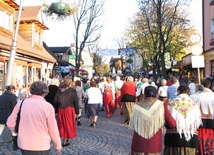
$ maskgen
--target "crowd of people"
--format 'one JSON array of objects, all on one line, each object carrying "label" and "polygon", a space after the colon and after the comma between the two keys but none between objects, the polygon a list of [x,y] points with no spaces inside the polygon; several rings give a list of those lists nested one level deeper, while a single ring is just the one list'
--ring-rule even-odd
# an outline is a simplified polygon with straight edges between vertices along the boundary
[{"label": "crowd of people", "polygon": [[[20,148],[23,154],[50,154],[50,142],[53,141],[57,153],[60,152],[62,148],[68,146],[71,139],[77,136],[76,125],[82,125],[81,118],[84,109],[89,118],[89,126],[96,128],[98,124],[98,117],[100,112],[104,111],[107,118],[112,117],[116,109],[120,108],[120,114],[124,117],[124,122],[129,128],[134,130],[131,147],[131,155],[146,154],[151,154],[180,155],[184,154],[193,155],[209,155],[213,154],[214,142],[214,96],[210,79],[203,79],[201,86],[196,83],[196,78],[192,77],[189,82],[177,78],[173,76],[168,79],[159,79],[156,83],[152,77],[135,79],[131,75],[123,78],[118,76],[114,78],[110,77],[91,78],[90,80],[84,81],[78,77],[71,78],[67,76],[62,79],[58,77],[51,80],[49,86],[45,83],[41,81],[37,81],[31,84],[30,89],[30,95],[23,94],[19,96],[23,98],[17,98],[14,93],[15,87],[11,85],[6,87],[5,93],[0,96],[0,139],[2,134],[3,130],[11,131],[9,136],[13,136],[14,149]],[[21,118],[19,128],[18,139],[15,131],[16,119],[21,106]],[[30,142],[29,135],[35,140]],[[164,134],[164,144],[161,142]],[[163,144],[164,150],[161,149]]]}]

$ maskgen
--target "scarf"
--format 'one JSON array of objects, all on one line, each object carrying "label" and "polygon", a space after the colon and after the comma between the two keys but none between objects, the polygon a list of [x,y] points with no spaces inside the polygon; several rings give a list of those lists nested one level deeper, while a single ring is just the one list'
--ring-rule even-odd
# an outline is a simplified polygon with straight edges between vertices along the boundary
[{"label": "scarf", "polygon": [[189,97],[191,98],[191,99],[199,105],[199,107],[201,106],[202,111],[205,115],[209,114],[209,111],[212,115],[214,114],[213,109],[214,111],[214,93],[211,91],[205,91],[201,92],[197,92]]},{"label": "scarf", "polygon": [[141,106],[137,104],[134,106],[132,115],[130,119],[129,127],[130,129],[134,129],[140,136],[146,139],[150,139],[155,134],[156,134],[163,125],[165,123],[164,114],[164,107],[163,102],[162,102],[158,100],[147,110]]},{"label": "scarf", "polygon": [[201,118],[200,110],[198,105],[186,94],[181,94],[178,96],[169,103],[169,109],[173,118],[176,120],[176,124],[177,132],[179,133],[180,137],[182,137],[182,133],[184,134],[186,141],[189,141],[193,135],[194,133],[202,123]]}]

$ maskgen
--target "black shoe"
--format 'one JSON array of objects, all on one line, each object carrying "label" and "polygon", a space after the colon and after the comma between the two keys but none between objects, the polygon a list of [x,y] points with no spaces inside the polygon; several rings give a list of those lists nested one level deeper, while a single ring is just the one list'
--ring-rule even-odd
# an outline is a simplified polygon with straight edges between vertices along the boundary
[{"label": "black shoe", "polygon": [[62,147],[64,147],[70,145],[70,143],[68,139],[65,144],[64,142],[62,145]]},{"label": "black shoe", "polygon": [[80,120],[79,122],[78,120],[77,125],[80,126],[81,124]]},{"label": "black shoe", "polygon": [[70,143],[66,143],[64,144],[63,142],[62,147],[66,147],[66,146],[70,145]]},{"label": "black shoe", "polygon": [[129,120],[125,120],[124,124],[129,124]]},{"label": "black shoe", "polygon": [[16,151],[20,148],[17,146],[13,146],[13,150]]},{"label": "black shoe", "polygon": [[93,122],[93,127],[96,128],[96,122]]},{"label": "black shoe", "polygon": [[91,123],[90,126],[93,127],[93,123]]}]

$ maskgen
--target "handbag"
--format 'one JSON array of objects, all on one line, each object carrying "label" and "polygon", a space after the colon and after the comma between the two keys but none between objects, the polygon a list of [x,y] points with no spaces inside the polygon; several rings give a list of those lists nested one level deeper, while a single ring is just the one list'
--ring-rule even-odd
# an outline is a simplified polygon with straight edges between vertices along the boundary
[{"label": "handbag", "polygon": [[15,128],[15,132],[18,133],[20,120],[20,117],[22,105],[25,99],[23,99],[20,106],[19,110],[17,114],[17,116]]}]

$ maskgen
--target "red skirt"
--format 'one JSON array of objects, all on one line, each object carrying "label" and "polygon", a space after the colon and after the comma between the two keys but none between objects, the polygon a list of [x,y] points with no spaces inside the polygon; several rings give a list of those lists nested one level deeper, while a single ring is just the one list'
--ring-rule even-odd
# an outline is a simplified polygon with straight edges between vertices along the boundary
[{"label": "red skirt", "polygon": [[76,132],[75,115],[75,111],[73,107],[68,106],[66,109],[59,108],[58,111],[57,120],[58,118],[58,126],[61,139],[62,138],[72,138],[76,137]]},{"label": "red skirt", "polygon": [[121,92],[122,91],[118,91],[116,94],[116,106],[121,106],[122,104],[122,102],[120,101],[122,97]]},{"label": "red skirt", "polygon": [[197,155],[210,155],[214,153],[213,151],[214,145],[214,131],[213,129],[203,128],[199,128],[198,130],[199,146],[199,150],[197,151]]}]

